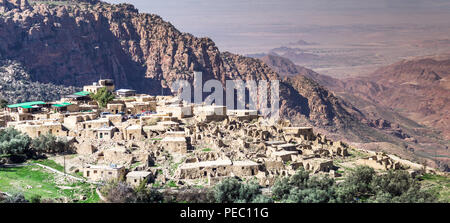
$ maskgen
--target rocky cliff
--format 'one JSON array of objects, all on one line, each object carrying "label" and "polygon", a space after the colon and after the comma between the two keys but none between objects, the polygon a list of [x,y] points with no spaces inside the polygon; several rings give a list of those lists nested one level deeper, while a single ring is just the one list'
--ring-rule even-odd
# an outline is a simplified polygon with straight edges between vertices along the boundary
[{"label": "rocky cliff", "polygon": [[[113,78],[119,87],[130,87],[142,92],[156,94],[161,92],[161,82],[167,82],[169,87],[172,81],[179,79],[193,80],[193,71],[203,71],[203,80],[216,79],[223,81],[230,79],[258,80],[281,79],[277,73],[259,60],[245,57],[226,52],[222,53],[210,38],[198,38],[190,34],[181,32],[157,15],[140,13],[132,5],[126,4],[114,5],[96,1],[52,1],[46,2],[10,1],[2,0],[0,23],[0,57],[20,62],[29,72],[31,79],[38,82],[70,86],[81,86],[95,81],[100,78]],[[282,112],[285,116],[303,121],[303,122],[328,126],[343,125],[352,117],[342,109],[339,101],[335,99],[331,93],[322,88],[318,88],[314,80],[284,80],[281,86]]]},{"label": "rocky cliff", "polygon": [[10,103],[17,103],[27,101],[38,101],[42,100],[47,101],[59,100],[62,95],[67,95],[82,89],[80,88],[69,86],[56,85],[49,83],[44,83],[36,82],[31,80],[29,74],[21,64],[15,61],[5,60],[0,60],[0,98],[4,99]]},{"label": "rocky cliff", "polygon": [[347,94],[351,94],[378,104],[382,106],[391,108],[407,117],[431,128],[436,128],[442,131],[444,137],[450,140],[450,82],[448,79],[450,76],[450,59],[446,58],[424,58],[401,61],[392,65],[381,68],[366,77],[349,79],[345,81],[342,88]]}]

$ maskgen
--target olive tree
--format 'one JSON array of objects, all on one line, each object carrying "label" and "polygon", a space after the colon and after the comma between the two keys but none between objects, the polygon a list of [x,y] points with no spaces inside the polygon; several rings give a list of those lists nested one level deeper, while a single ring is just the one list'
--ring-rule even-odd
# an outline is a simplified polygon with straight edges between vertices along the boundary
[{"label": "olive tree", "polygon": [[13,128],[8,128],[0,131],[0,155],[6,155],[11,157],[13,161],[17,159],[18,161],[26,158],[30,153],[30,145],[32,141],[30,137],[26,135],[21,133]]},{"label": "olive tree", "polygon": [[104,88],[100,88],[97,93],[93,94],[90,95],[90,97],[98,103],[100,107],[105,108],[109,102],[111,102],[115,97],[113,93],[109,91],[108,91],[106,87],[102,87]]},{"label": "olive tree", "polygon": [[68,141],[64,139],[60,138],[57,137],[51,134],[45,134],[47,135],[42,135],[32,140],[31,146],[34,151],[38,153],[54,153],[52,154],[59,153],[69,152],[71,151],[71,147]]}]

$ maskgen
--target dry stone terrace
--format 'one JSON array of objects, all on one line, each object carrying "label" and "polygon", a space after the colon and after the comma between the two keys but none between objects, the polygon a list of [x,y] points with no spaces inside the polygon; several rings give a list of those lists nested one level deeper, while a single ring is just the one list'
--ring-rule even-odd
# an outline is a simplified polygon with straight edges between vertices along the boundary
[{"label": "dry stone terrace", "polygon": [[[189,104],[174,96],[157,96],[138,94],[133,89],[120,89],[116,91],[112,80],[102,80],[84,87],[84,91],[62,96],[60,101],[50,102],[30,102],[8,106],[0,115],[0,124],[4,127],[13,127],[33,138],[48,134],[70,138],[78,153],[67,160],[67,171],[82,172],[84,177],[94,181],[106,181],[123,177],[132,185],[139,185],[144,181],[149,185],[175,183],[179,186],[192,185],[211,185],[226,177],[237,177],[243,179],[257,179],[262,186],[271,186],[277,177],[293,175],[299,168],[304,168],[314,174],[326,174],[332,177],[340,177],[339,167],[334,164],[334,159],[342,160],[349,156],[349,146],[342,142],[332,142],[320,134],[315,134],[312,127],[295,127],[287,119],[270,124],[254,110],[228,110],[225,106]],[[358,161],[386,169],[397,169],[404,168],[399,161],[395,161],[386,156],[378,155]],[[89,97],[90,93],[95,93],[103,87],[117,95],[104,109]]]}]

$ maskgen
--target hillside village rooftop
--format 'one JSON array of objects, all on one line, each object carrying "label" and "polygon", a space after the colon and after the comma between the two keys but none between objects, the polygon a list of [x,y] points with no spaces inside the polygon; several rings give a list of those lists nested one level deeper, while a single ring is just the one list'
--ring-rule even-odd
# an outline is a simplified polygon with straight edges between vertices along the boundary
[{"label": "hillside village rooftop", "polygon": [[9,105],[6,107],[11,108],[16,108],[20,107],[25,108],[32,108],[32,106],[39,105],[43,105],[48,103],[41,101],[34,101],[32,102],[27,102],[16,104]]},{"label": "hillside village rooftop", "polygon": [[194,163],[186,163],[179,167],[182,169],[187,169],[203,167],[207,167],[222,166],[230,166],[233,164],[231,160],[217,160],[213,161],[206,161]]}]

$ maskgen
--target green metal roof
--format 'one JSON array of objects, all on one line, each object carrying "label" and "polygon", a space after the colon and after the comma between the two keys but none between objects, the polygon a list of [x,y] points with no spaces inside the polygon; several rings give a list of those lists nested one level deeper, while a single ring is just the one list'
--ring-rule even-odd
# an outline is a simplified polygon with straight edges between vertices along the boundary
[{"label": "green metal roof", "polygon": [[27,105],[26,106],[22,106],[20,107],[28,109],[33,108],[33,106]]},{"label": "green metal roof", "polygon": [[86,96],[90,95],[90,92],[84,91],[80,91],[82,92],[77,92],[73,94],[75,95],[82,96]]},{"label": "green metal roof", "polygon": [[54,107],[65,107],[71,105],[71,103],[64,102],[64,103],[51,105]]},{"label": "green metal roof", "polygon": [[9,105],[6,107],[11,108],[15,108],[20,107],[25,108],[23,107],[28,108],[30,107],[28,106],[41,105],[46,104],[45,102],[41,101],[34,101],[32,102],[28,102],[16,104]]}]

